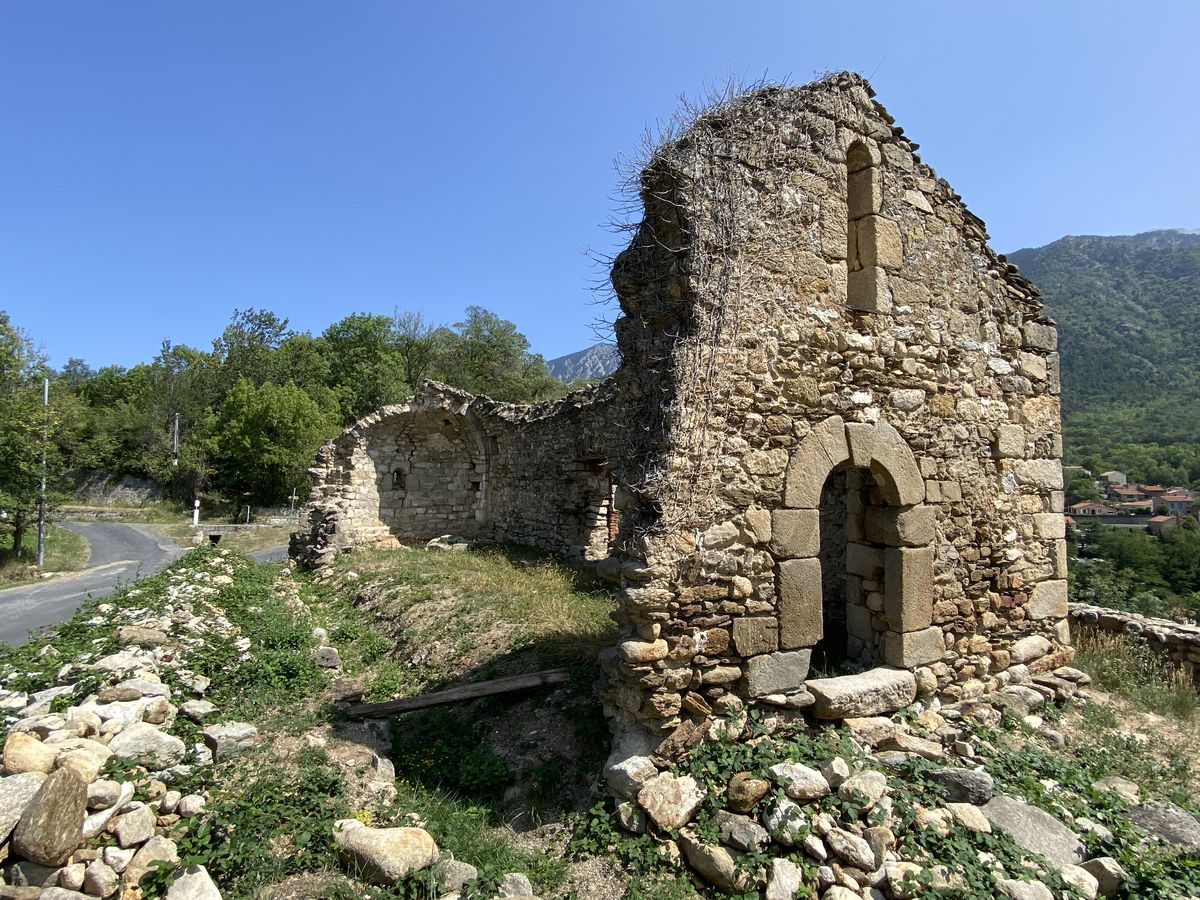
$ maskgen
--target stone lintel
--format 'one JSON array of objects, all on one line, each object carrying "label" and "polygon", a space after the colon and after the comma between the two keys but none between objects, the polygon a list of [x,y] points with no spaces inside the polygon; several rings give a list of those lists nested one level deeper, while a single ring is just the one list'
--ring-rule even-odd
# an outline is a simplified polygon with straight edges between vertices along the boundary
[{"label": "stone lintel", "polygon": [[885,715],[907,707],[916,699],[916,683],[914,675],[907,670],[879,667],[860,674],[809,680],[805,686],[816,699],[813,710],[816,717],[828,720]]}]

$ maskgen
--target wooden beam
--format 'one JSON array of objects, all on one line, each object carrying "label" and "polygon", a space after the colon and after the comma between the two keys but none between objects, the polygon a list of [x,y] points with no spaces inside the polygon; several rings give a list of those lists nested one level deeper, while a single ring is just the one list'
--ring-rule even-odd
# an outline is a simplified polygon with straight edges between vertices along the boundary
[{"label": "wooden beam", "polygon": [[355,705],[347,708],[344,713],[351,718],[374,717],[407,712],[425,708],[462,702],[484,697],[566,682],[570,676],[570,669],[559,668],[532,673],[461,685],[443,690],[407,698]]}]

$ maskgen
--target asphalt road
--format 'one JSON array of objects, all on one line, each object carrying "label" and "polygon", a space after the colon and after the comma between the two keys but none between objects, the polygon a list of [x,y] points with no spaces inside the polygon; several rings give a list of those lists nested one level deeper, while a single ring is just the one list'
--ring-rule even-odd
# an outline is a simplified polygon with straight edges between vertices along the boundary
[{"label": "asphalt road", "polygon": [[0,591],[0,642],[13,646],[24,643],[33,629],[57,623],[69,618],[86,598],[107,596],[119,586],[158,572],[185,549],[129,525],[112,523],[86,523],[64,522],[61,526],[84,536],[91,549],[87,568],[75,574],[55,577],[38,584],[15,587]]}]

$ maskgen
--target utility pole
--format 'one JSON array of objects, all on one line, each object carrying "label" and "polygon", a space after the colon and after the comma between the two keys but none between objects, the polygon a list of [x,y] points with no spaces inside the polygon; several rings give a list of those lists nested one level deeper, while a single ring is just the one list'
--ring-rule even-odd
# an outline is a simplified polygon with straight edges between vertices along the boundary
[{"label": "utility pole", "polygon": [[174,415],[173,444],[173,466],[178,468],[179,460],[179,421],[180,415],[177,411]]},{"label": "utility pole", "polygon": [[293,488],[290,498],[289,512],[294,512],[296,502],[298,498],[296,488]]},{"label": "utility pole", "polygon": [[47,447],[50,421],[49,404],[49,378],[45,377],[43,385],[44,423],[42,439],[41,479],[40,488],[37,551],[37,564],[40,569],[44,565],[45,551],[46,499],[47,471]]}]

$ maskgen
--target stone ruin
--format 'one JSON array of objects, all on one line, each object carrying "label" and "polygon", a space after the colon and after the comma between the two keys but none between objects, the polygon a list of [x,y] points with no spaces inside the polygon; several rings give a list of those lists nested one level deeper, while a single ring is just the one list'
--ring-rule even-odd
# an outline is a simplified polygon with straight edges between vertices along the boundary
[{"label": "stone ruin", "polygon": [[620,643],[602,655],[601,697],[616,731],[658,740],[743,703],[765,704],[828,718],[888,713],[921,699],[968,700],[1069,662],[1057,334],[1033,285],[987,246],[984,225],[922,159],[861,77],[843,72],[802,87],[764,87],[714,105],[654,151],[640,178],[644,217],[610,276],[622,313],[615,327],[622,366],[602,384],[557,401],[524,406],[500,403],[431,382],[406,404],[384,407],[319,450],[307,531],[296,534],[292,555],[313,566],[353,546],[407,542],[449,533],[473,540],[522,543],[597,564],[621,581]]}]

